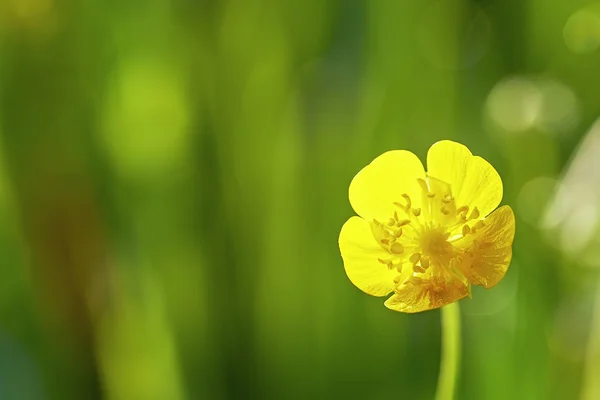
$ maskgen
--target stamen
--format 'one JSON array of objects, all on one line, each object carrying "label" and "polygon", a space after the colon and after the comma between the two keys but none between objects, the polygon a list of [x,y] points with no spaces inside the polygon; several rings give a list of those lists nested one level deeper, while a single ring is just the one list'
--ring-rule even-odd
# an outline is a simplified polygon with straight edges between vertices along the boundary
[{"label": "stamen", "polygon": [[421,208],[417,208],[412,210],[414,216],[416,217],[420,216],[421,212]]},{"label": "stamen", "polygon": [[425,257],[422,257],[420,261],[421,267],[425,270],[429,268],[430,264],[430,262],[429,258]]},{"label": "stamen", "polygon": [[396,222],[393,218],[390,218],[388,222],[389,227],[390,226],[394,226]]},{"label": "stamen", "polygon": [[480,229],[484,227],[485,225],[483,220],[479,220],[474,226],[473,228]]},{"label": "stamen", "polygon": [[435,193],[429,192],[427,194],[428,199],[429,198],[433,198],[435,197]]},{"label": "stamen", "polygon": [[477,207],[475,207],[471,213],[469,219],[475,219],[479,218],[480,214],[480,213]]},{"label": "stamen", "polygon": [[408,225],[412,222],[411,221],[406,219],[404,220],[398,221],[397,224],[398,227],[402,227],[406,225]]},{"label": "stamen", "polygon": [[401,244],[397,242],[394,242],[390,247],[390,252],[392,252],[394,254],[402,254],[404,251],[404,246]]},{"label": "stamen", "polygon": [[468,225],[464,225],[462,228],[462,235],[465,236],[471,232],[471,230],[469,226]]},{"label": "stamen", "polygon": [[449,209],[448,211],[443,205],[440,209],[440,212],[445,215],[449,215],[450,213]]},{"label": "stamen", "polygon": [[456,210],[457,215],[458,214],[462,213],[465,212],[463,213],[468,213],[469,209],[469,207],[467,206],[462,206],[460,207]]},{"label": "stamen", "polygon": [[385,245],[388,245],[389,244],[389,240],[387,239],[381,239],[380,242],[381,243]]},{"label": "stamen", "polygon": [[386,260],[379,258],[378,257],[378,261],[383,264],[387,266],[390,270],[394,268],[394,266],[391,260]]},{"label": "stamen", "polygon": [[427,271],[421,266],[417,265],[413,265],[413,271],[417,273],[424,273]]},{"label": "stamen", "polygon": [[421,258],[421,254],[419,253],[415,253],[411,255],[409,259],[412,264],[417,264]]},{"label": "stamen", "polygon": [[405,206],[407,210],[411,208],[412,204],[410,197],[409,198],[408,194],[404,193],[402,196],[406,201],[407,202],[406,206]]},{"label": "stamen", "polygon": [[403,233],[402,229],[399,229],[395,231],[394,236],[397,238],[401,237]]},{"label": "stamen", "polygon": [[455,199],[450,195],[445,195],[442,199],[441,201],[444,203],[450,203]]}]

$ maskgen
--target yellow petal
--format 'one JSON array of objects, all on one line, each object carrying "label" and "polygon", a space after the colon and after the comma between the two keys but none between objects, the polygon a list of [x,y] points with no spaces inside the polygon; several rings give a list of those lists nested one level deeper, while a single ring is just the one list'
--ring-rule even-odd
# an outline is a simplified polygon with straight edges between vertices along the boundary
[{"label": "yellow petal", "polygon": [[409,151],[395,150],[382,154],[365,167],[355,176],[350,185],[349,192],[349,200],[356,213],[367,220],[377,219],[386,222],[398,209],[393,202],[405,203],[402,194],[408,194],[412,203],[412,208],[421,208],[421,189],[416,179],[425,177],[425,172],[422,164],[418,157]]},{"label": "yellow petal", "polygon": [[461,282],[457,280],[447,285],[446,290],[439,292],[433,291],[426,283],[426,281],[419,285],[415,285],[411,283],[402,284],[393,296],[386,300],[385,306],[391,310],[408,313],[413,313],[425,311],[437,308],[459,300],[469,295],[469,287],[465,285]]},{"label": "yellow petal", "polygon": [[486,216],[498,206],[502,198],[503,190],[501,178],[495,169],[483,158],[473,155],[464,145],[454,142],[445,140],[433,144],[427,153],[427,161],[428,175],[449,183],[458,207],[466,205],[472,209],[477,206],[482,216]]},{"label": "yellow petal", "polygon": [[460,269],[471,283],[477,285],[482,285],[486,288],[490,288],[497,284],[504,276],[509,266],[512,256],[512,247],[515,231],[515,219],[513,210],[506,205],[499,208],[488,216],[484,221],[484,226],[475,233],[466,237],[471,239],[462,244],[463,240],[457,242],[458,246],[463,246],[468,252]]},{"label": "yellow petal", "polygon": [[390,253],[385,250],[378,244],[373,236],[369,222],[359,217],[353,216],[343,226],[339,238],[339,245],[346,273],[352,283],[366,293],[375,296],[384,296],[392,292],[395,286],[393,279],[400,274],[396,269],[390,269],[384,264],[377,259],[386,259],[390,257]]}]

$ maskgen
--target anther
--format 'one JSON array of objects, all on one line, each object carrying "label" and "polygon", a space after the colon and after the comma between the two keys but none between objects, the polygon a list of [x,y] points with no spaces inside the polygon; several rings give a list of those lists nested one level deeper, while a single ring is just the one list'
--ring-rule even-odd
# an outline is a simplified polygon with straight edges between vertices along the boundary
[{"label": "anther", "polygon": [[388,222],[389,227],[390,226],[394,226],[396,222],[393,218],[390,218]]},{"label": "anther", "polygon": [[401,237],[403,233],[402,229],[399,229],[394,232],[394,236],[397,238]]},{"label": "anther", "polygon": [[413,265],[413,271],[419,273],[424,273],[427,271],[421,266],[417,265]]},{"label": "anther", "polygon": [[450,213],[450,211],[446,209],[446,208],[442,206],[440,209],[440,212],[445,215],[449,215]]},{"label": "anther", "polygon": [[392,261],[388,260],[384,260],[380,258],[378,258],[378,261],[382,264],[386,265],[390,270],[394,268]]},{"label": "anther", "polygon": [[479,218],[480,214],[478,209],[476,206],[471,213],[469,219],[475,219]]},{"label": "anther", "polygon": [[419,253],[415,253],[411,255],[409,259],[412,264],[417,264],[421,258],[421,254]]},{"label": "anther", "polygon": [[469,226],[468,225],[464,225],[462,228],[462,235],[465,236],[471,232],[471,230]]},{"label": "anther", "polygon": [[422,257],[420,261],[421,267],[425,270],[429,268],[430,262],[428,258],[424,257]]},{"label": "anther", "polygon": [[407,202],[406,207],[407,210],[411,208],[412,204],[410,197],[409,198],[408,194],[404,193],[402,196],[406,201]]},{"label": "anther", "polygon": [[416,217],[420,216],[421,212],[421,208],[417,208],[412,210],[414,216]]},{"label": "anther", "polygon": [[457,207],[456,213],[459,214],[465,212],[463,213],[468,213],[469,209],[469,207],[465,205],[466,206],[462,206],[458,208]]},{"label": "anther", "polygon": [[381,239],[380,242],[381,243],[385,245],[388,245],[389,244],[389,240],[387,239]]},{"label": "anther", "polygon": [[397,275],[399,276],[396,276],[393,280],[396,285],[398,285],[402,279],[402,275]]},{"label": "anther", "polygon": [[484,220],[479,220],[474,226],[474,228],[479,229],[483,228],[485,225],[483,221]]},{"label": "anther", "polygon": [[390,247],[390,252],[392,252],[394,254],[402,254],[404,251],[404,246],[401,244],[397,242],[394,242]]},{"label": "anther", "polygon": [[435,193],[429,192],[427,194],[428,199],[429,198],[433,198],[435,197]]},{"label": "anther", "polygon": [[406,219],[404,220],[398,221],[396,225],[399,227],[402,227],[406,225],[408,225],[412,222],[411,221]]},{"label": "anther", "polygon": [[450,195],[445,195],[442,199],[441,201],[444,203],[450,203],[455,199]]}]

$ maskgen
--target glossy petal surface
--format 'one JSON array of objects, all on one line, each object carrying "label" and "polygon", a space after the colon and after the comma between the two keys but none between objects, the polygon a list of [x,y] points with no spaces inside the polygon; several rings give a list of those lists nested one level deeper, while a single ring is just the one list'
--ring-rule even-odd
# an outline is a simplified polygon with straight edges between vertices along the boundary
[{"label": "glossy petal surface", "polygon": [[502,198],[503,192],[502,180],[496,170],[483,158],[473,155],[465,145],[446,140],[435,143],[428,151],[427,160],[428,175],[449,183],[454,197],[458,206],[466,205],[472,209],[477,206],[482,216],[486,216],[498,206]]},{"label": "glossy petal surface", "polygon": [[395,311],[410,313],[420,312],[437,308],[459,300],[467,296],[469,293],[468,287],[456,281],[452,284],[447,286],[444,290],[436,291],[432,288],[432,285],[426,282],[416,285],[409,283],[402,284],[395,294],[384,303],[386,307]]},{"label": "glossy petal surface", "polygon": [[469,281],[475,285],[481,285],[487,288],[493,287],[504,277],[512,259],[512,248],[515,232],[515,218],[512,209],[508,206],[502,206],[493,212],[484,220],[485,226],[470,236],[470,240],[465,241],[463,249],[466,253],[461,269]]},{"label": "glossy petal surface", "polygon": [[343,226],[339,238],[339,245],[346,273],[353,284],[366,293],[375,296],[385,296],[394,290],[395,285],[393,280],[399,273],[395,270],[391,270],[384,264],[378,261],[378,259],[388,257],[387,253],[375,240],[371,231],[370,224],[362,218],[354,216],[350,218]]},{"label": "glossy petal surface", "polygon": [[391,216],[397,209],[393,203],[402,200],[402,194],[409,194],[418,208],[421,191],[416,179],[425,177],[425,172],[422,163],[415,154],[402,150],[396,150],[387,152],[379,156],[357,174],[351,182],[349,190],[349,199],[353,208],[358,215],[368,220],[377,219],[382,220]]}]

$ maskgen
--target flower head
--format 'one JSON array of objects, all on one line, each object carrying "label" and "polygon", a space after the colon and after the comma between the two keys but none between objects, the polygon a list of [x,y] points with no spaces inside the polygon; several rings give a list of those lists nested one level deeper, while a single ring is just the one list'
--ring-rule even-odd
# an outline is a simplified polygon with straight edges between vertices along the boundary
[{"label": "flower head", "polygon": [[439,141],[430,148],[427,155],[427,173],[418,158],[410,151],[398,150],[384,153],[359,172],[351,182],[349,190],[350,203],[358,215],[350,218],[341,229],[339,243],[346,273],[353,284],[366,293],[375,296],[393,294],[384,304],[393,310],[411,313],[437,308],[470,295],[471,285],[480,285],[490,289],[503,278],[511,261],[515,224],[513,210],[507,205],[497,208],[502,198],[503,191],[501,178],[493,167],[481,157],[475,156],[463,145],[450,141]]}]

